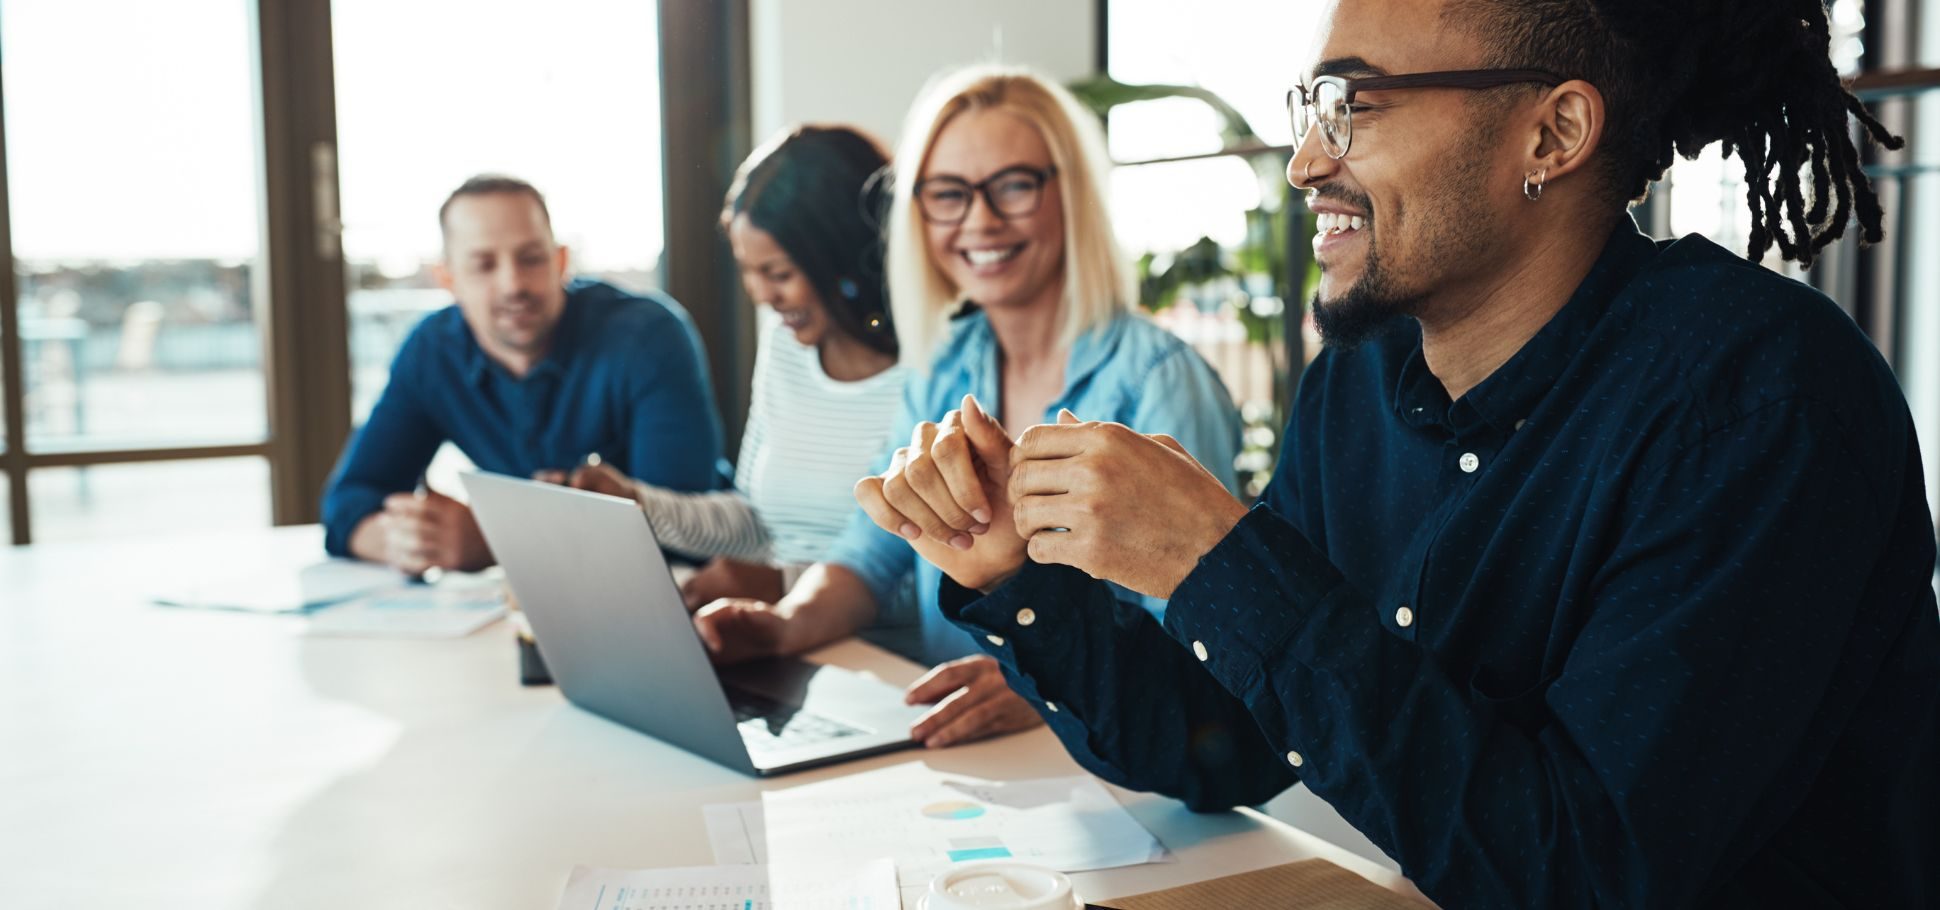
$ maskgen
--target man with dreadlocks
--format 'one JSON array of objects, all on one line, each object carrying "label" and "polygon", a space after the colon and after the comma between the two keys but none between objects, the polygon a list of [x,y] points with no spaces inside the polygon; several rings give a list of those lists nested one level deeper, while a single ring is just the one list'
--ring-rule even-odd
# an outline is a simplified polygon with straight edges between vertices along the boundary
[{"label": "man with dreadlocks", "polygon": [[[973,406],[929,428],[857,497],[884,528],[943,527],[917,544],[944,571],[943,610],[981,642],[1081,764],[1108,779],[1212,809],[1261,802],[1300,780],[1391,855],[1430,898],[1450,907],[1939,906],[1940,620],[1932,587],[1936,547],[1910,415],[1891,373],[1858,329],[1824,296],[1697,237],[1653,243],[1626,212],[1673,159],[1721,142],[1747,167],[1756,261],[1770,245],[1804,263],[1855,219],[1876,240],[1881,213],[1848,134],[1853,116],[1875,140],[1897,145],[1843,88],[1828,60],[1828,21],[1817,0],[1335,0],[1321,30],[1315,64],[1289,99],[1301,143],[1288,174],[1319,216],[1317,320],[1329,345],[1303,377],[1272,485],[1251,510],[1170,441],[1066,415],[1013,443]],[[1162,620],[1122,605],[1107,582],[1170,600]]]}]

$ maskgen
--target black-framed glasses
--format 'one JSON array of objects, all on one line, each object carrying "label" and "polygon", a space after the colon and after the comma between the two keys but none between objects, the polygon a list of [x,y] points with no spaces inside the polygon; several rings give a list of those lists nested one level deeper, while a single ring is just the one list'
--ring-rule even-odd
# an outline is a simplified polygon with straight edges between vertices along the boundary
[{"label": "black-framed glasses", "polygon": [[1354,101],[1358,92],[1427,88],[1440,88],[1478,90],[1522,83],[1536,83],[1554,86],[1569,81],[1568,77],[1541,69],[1479,69],[1354,78],[1335,76],[1317,77],[1311,86],[1297,86],[1287,93],[1287,103],[1293,126],[1295,145],[1303,143],[1310,130],[1319,126],[1323,150],[1332,158],[1341,159],[1348,153],[1352,138],[1352,113]]},{"label": "black-framed glasses", "polygon": [[920,215],[929,223],[945,225],[959,224],[967,217],[976,196],[981,195],[993,213],[1004,219],[1023,217],[1034,213],[1041,203],[1045,184],[1056,175],[1056,168],[1042,169],[1023,164],[1003,169],[976,184],[950,176],[928,178],[918,182],[914,189],[914,196]]}]

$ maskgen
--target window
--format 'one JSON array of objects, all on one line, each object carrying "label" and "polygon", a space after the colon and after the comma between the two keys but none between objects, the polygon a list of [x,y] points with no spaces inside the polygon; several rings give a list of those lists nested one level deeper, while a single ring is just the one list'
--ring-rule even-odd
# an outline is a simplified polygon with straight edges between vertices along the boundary
[{"label": "window", "polygon": [[574,274],[600,277],[635,290],[657,287],[663,235],[657,3],[622,0],[560,0],[541,9],[521,0],[338,0],[333,4],[340,177],[349,295],[354,424],[362,422],[387,381],[391,356],[420,318],[452,302],[431,275],[441,249],[436,213],[450,191],[475,173],[502,172],[530,181],[545,195],[556,235],[572,252]]},{"label": "window", "polygon": [[[75,537],[123,525],[143,507],[142,500],[91,494],[99,487],[136,488],[175,483],[183,496],[267,501],[266,464],[258,454],[243,473],[222,477],[190,468],[143,463],[121,467],[23,467],[39,455],[101,461],[138,458],[141,451],[198,449],[263,450],[268,428],[262,335],[252,284],[261,254],[250,7],[242,0],[186,0],[165,4],[126,0],[76,4],[44,0],[0,3],[0,58],[4,63],[6,149],[18,336],[9,347],[24,376],[23,439],[9,439],[15,495],[27,488],[36,518]],[[195,527],[206,513],[192,508],[175,513],[173,527]]]},{"label": "window", "polygon": [[1186,338],[1218,370],[1242,411],[1247,430],[1238,469],[1249,492],[1258,493],[1268,479],[1299,362],[1318,349],[1318,340],[1301,329],[1307,276],[1307,213],[1284,180],[1292,133],[1283,102],[1323,4],[1310,0],[1266,4],[1244,0],[1218,0],[1181,18],[1175,5],[1148,0],[1111,0],[1106,38],[1110,77],[1123,84],[1195,86],[1209,91],[1239,114],[1238,122],[1228,121],[1202,100],[1180,96],[1113,106],[1108,117],[1110,152],[1119,165],[1111,182],[1115,225],[1129,253],[1140,259],[1145,304],[1159,323]]}]

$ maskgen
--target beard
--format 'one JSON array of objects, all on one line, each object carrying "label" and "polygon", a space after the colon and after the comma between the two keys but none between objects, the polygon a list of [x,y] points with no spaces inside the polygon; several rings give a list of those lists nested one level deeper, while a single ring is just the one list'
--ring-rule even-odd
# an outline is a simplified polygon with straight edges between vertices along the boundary
[{"label": "beard", "polygon": [[1323,301],[1317,290],[1310,304],[1316,328],[1325,347],[1348,351],[1383,333],[1397,317],[1415,315],[1422,296],[1400,290],[1383,264],[1369,237],[1369,249],[1362,274],[1345,292],[1330,300]]}]

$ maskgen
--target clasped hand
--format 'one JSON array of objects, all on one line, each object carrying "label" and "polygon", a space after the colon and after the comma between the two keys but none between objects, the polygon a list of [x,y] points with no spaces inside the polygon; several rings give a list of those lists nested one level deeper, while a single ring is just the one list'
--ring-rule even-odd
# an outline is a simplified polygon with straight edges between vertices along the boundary
[{"label": "clasped hand", "polygon": [[972,397],[968,397],[939,424],[919,424],[908,447],[898,450],[886,472],[857,483],[857,501],[878,525],[909,540],[917,552],[962,585],[988,592],[1017,572],[1025,560],[1068,565],[1146,595],[1167,599],[1209,550],[1243,517],[1248,509],[1170,436],[1142,434],[1117,423],[1084,422],[1065,410],[1056,424],[1031,427],[1014,443]]}]

